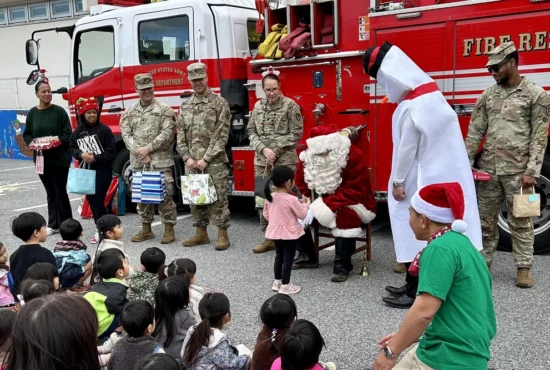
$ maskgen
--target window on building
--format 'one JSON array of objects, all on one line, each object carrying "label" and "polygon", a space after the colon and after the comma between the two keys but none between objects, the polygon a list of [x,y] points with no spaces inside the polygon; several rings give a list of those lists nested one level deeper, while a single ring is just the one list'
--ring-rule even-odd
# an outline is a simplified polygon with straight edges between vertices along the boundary
[{"label": "window on building", "polygon": [[52,17],[56,18],[57,17],[67,17],[71,16],[71,10],[70,1],[66,0],[59,0],[57,1],[52,1],[50,4]]},{"label": "window on building", "polygon": [[74,61],[75,69],[74,73],[75,77],[75,84],[80,84],[92,79],[112,69],[114,65],[115,52],[114,45],[114,29],[110,26],[104,27],[82,32],[78,34],[75,42],[76,48],[75,54],[77,59]]},{"label": "window on building", "polygon": [[9,21],[11,23],[22,22],[26,22],[27,20],[27,10],[26,6],[22,6],[18,7],[13,7],[8,9]]},{"label": "window on building", "polygon": [[189,19],[187,15],[182,16],[144,21],[139,24],[138,39],[139,37],[139,59],[141,64],[145,64],[164,63],[172,61],[184,61],[190,59]]},{"label": "window on building", "polygon": [[31,21],[34,20],[48,19],[48,8],[47,3],[40,3],[38,4],[30,4],[29,7],[29,18]]},{"label": "window on building", "polygon": [[0,25],[5,24],[6,24],[6,9],[4,8],[0,8]]},{"label": "window on building", "polygon": [[83,0],[74,0],[74,4],[73,2],[74,8],[74,12],[77,13],[84,13],[84,11]]}]

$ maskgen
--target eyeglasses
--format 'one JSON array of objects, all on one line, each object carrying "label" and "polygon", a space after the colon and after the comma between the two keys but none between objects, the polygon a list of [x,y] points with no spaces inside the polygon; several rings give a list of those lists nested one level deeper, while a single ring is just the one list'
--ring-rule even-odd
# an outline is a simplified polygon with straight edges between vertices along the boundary
[{"label": "eyeglasses", "polygon": [[271,89],[264,89],[264,92],[267,94],[275,93],[280,90],[278,89],[280,88],[275,88]]},{"label": "eyeglasses", "polygon": [[495,72],[496,74],[501,68],[501,67],[511,61],[511,59],[507,59],[502,62],[498,64],[493,66],[490,66],[486,69],[488,69],[489,73]]}]

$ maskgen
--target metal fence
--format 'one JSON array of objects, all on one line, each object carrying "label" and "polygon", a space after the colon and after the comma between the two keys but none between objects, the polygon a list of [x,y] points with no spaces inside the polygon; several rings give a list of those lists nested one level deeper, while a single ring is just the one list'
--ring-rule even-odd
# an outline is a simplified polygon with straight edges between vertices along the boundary
[{"label": "metal fence", "polygon": [[[34,92],[34,85],[30,86],[26,84],[27,77],[16,77],[12,78],[0,78],[0,110],[24,110],[29,109],[37,104],[37,99]],[[61,87],[69,87],[69,80],[68,75],[53,75],[49,77],[51,88],[55,90]],[[67,103],[59,94],[54,94],[54,98],[53,103],[57,104],[63,107],[67,107]]]}]

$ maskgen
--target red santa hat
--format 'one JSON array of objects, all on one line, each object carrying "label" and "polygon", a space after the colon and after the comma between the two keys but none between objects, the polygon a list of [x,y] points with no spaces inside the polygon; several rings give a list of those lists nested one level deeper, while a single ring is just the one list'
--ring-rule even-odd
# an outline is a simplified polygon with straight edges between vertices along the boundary
[{"label": "red santa hat", "polygon": [[423,187],[416,192],[411,199],[411,205],[415,211],[426,216],[430,220],[440,223],[448,224],[452,224],[452,230],[459,233],[464,233],[467,229],[467,224],[463,221],[465,208],[464,194],[461,185],[457,182],[433,184]]}]

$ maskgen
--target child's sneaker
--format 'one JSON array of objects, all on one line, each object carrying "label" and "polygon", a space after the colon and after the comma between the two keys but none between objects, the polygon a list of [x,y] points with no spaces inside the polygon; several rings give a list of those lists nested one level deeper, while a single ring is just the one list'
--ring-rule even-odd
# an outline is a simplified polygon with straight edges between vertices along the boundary
[{"label": "child's sneaker", "polygon": [[55,234],[59,233],[59,229],[53,229],[49,227],[47,227],[47,235],[50,236],[54,234]]},{"label": "child's sneaker", "polygon": [[288,284],[286,285],[281,285],[281,286],[278,292],[282,294],[288,294],[286,295],[296,294],[300,292],[301,291],[301,287],[293,285],[294,284]]},{"label": "child's sneaker", "polygon": [[97,231],[92,238],[91,240],[91,244],[97,244],[99,241],[99,234]]},{"label": "child's sneaker", "polygon": [[281,288],[282,282],[279,280],[275,280],[272,286],[272,290],[276,292],[279,292],[280,288]]}]

